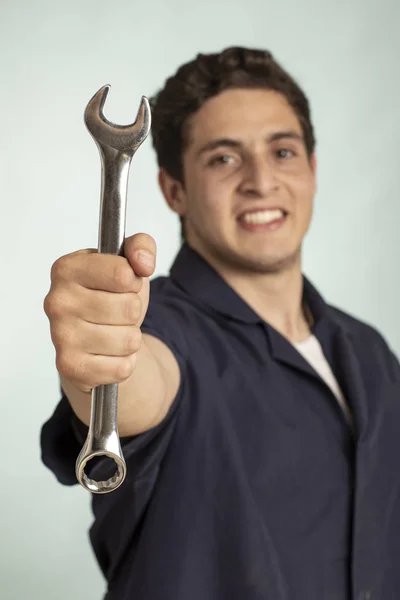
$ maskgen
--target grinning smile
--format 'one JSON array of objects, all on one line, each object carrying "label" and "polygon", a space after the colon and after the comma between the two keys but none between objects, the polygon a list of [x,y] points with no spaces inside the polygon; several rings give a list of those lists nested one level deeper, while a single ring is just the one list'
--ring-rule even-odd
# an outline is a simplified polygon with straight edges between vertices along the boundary
[{"label": "grinning smile", "polygon": [[286,220],[288,212],[280,208],[271,208],[273,209],[254,210],[243,212],[238,218],[238,222],[242,228],[248,231],[253,231],[266,230],[271,231],[280,228]]}]

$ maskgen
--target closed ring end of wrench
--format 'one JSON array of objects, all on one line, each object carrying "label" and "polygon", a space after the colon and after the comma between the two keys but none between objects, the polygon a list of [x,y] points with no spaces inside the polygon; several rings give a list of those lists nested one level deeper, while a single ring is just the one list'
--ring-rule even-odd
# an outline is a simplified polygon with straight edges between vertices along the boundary
[{"label": "closed ring end of wrench", "polygon": [[[77,459],[75,469],[77,478],[80,484],[89,491],[100,494],[108,493],[116,489],[123,483],[126,473],[126,465],[122,451],[117,426],[118,385],[112,384],[110,385],[103,385],[93,388],[92,393],[91,414],[88,434],[85,442]],[[91,479],[85,472],[85,467],[89,461],[97,457],[106,457],[114,461],[116,469],[113,475],[105,480]],[[98,472],[96,464],[93,469],[94,476]],[[107,464],[106,468],[107,472],[109,468]]]},{"label": "closed ring end of wrench", "polygon": [[[103,494],[111,492],[117,489],[124,481],[126,474],[126,464],[123,458],[113,452],[108,452],[107,450],[95,451],[90,451],[90,440],[87,440],[78,457],[76,463],[76,476],[79,483],[90,492],[99,494]],[[110,458],[114,460],[116,464],[116,470],[114,474],[106,480],[96,480],[89,478],[85,472],[86,465],[94,458],[103,456]]]}]

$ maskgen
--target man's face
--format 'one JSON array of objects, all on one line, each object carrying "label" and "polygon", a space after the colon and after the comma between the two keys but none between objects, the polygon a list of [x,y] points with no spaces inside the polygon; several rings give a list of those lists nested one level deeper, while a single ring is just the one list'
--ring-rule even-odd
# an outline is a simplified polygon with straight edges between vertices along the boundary
[{"label": "man's face", "polygon": [[207,101],[188,123],[188,143],[183,155],[184,186],[182,211],[185,221],[185,230],[188,243],[207,258],[213,258],[236,269],[262,273],[278,271],[300,263],[301,244],[311,222],[313,198],[315,191],[315,161],[308,157],[300,124],[295,113],[283,96],[270,90],[229,89]]}]

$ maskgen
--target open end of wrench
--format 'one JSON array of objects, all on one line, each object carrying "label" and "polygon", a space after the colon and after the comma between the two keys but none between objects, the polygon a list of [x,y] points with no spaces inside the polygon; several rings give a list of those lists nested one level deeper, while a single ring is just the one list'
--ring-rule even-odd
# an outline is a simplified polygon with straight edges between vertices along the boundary
[{"label": "open end of wrench", "polygon": [[[112,455],[106,452],[102,453],[97,451],[95,454],[85,457],[79,464],[76,475],[79,482],[82,486],[92,493],[104,494],[116,490],[123,482],[126,475],[126,467],[125,462],[119,460],[118,456]],[[97,481],[88,477],[85,472],[85,468],[88,462],[96,456],[106,456],[110,458],[113,458],[116,464],[116,471],[113,476],[106,480]]]},{"label": "open end of wrench", "polygon": [[118,125],[108,120],[102,111],[111,85],[105,85],[95,94],[89,102],[85,110],[84,117],[86,126],[93,137],[102,144],[120,150],[131,150],[135,151],[146,138],[151,128],[151,113],[149,101],[144,95],[142,97],[136,119],[134,123],[127,125]]}]

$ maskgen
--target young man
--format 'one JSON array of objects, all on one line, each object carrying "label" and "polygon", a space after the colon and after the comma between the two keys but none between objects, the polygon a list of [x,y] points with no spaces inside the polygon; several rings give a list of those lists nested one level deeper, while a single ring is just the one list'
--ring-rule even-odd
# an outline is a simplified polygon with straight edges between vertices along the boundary
[{"label": "young man", "polygon": [[397,360],[378,331],[326,303],[301,270],[301,246],[311,220],[316,181],[315,142],[306,95],[266,51],[232,48],[218,54],[202,55],[179,69],[153,100],[153,139],[160,169],[159,182],[167,203],[182,219],[183,243],[169,275],[148,281],[154,270],[155,242],[143,233],[126,239],[124,258],[83,250],[60,258],[53,264],[51,289],[45,300],[62,388],[62,399],[42,431],[42,459],[64,485],[75,485],[75,460],[86,437],[90,411],[90,389],[103,383],[119,383],[119,429],[128,469],[127,481],[114,493],[92,497],[95,520],[91,530],[92,545],[108,584],[107,600],[374,600],[400,598],[400,506],[398,456],[400,452],[400,368]]}]

